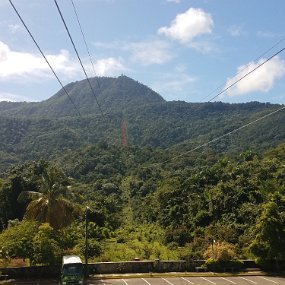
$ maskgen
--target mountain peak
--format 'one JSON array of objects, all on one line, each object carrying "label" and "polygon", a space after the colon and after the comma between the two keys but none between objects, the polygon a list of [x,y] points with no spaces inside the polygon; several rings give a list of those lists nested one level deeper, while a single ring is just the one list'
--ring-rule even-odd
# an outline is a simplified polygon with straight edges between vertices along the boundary
[{"label": "mountain peak", "polygon": [[[115,112],[123,112],[129,108],[146,105],[154,104],[165,101],[160,95],[148,87],[124,75],[122,75],[116,78],[110,77],[94,77],[89,79],[89,83],[87,79],[85,79],[80,81],[72,82],[66,85],[65,88],[69,95],[68,97],[64,89],[59,90],[55,95],[44,101],[37,103],[33,103],[19,104],[13,108],[9,107],[10,111],[6,109],[2,103],[0,103],[0,115],[32,116],[37,117],[58,117],[73,116],[77,113],[74,106],[84,115],[95,115],[99,114],[99,106],[104,113]],[[90,83],[92,87],[92,91],[90,87]]]}]

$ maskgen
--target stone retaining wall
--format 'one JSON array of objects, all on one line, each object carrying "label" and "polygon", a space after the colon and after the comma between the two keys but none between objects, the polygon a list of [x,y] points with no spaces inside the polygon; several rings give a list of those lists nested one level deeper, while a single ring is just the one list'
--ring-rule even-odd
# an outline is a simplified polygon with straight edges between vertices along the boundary
[{"label": "stone retaining wall", "polygon": [[162,261],[157,260],[153,261],[138,261],[116,262],[102,262],[98,263],[90,264],[88,268],[90,273],[93,274],[128,273],[137,273],[160,272],[174,272],[193,271],[195,266],[187,264],[187,262],[183,260],[179,261]]},{"label": "stone retaining wall", "polygon": [[[151,272],[155,273],[166,272],[193,272],[197,267],[201,266],[204,262],[203,260],[199,260],[188,262],[184,260],[178,261],[164,261],[157,260],[153,261],[137,261],[115,262],[100,262],[96,263],[88,264],[88,269],[90,274],[105,274],[128,273],[147,273]],[[11,278],[26,278],[53,277],[58,278],[60,275],[61,266],[32,266],[30,267],[6,268],[0,268],[0,275],[7,275]],[[252,261],[244,261],[249,265],[253,267],[257,265]],[[245,267],[249,267],[246,265],[245,263]]]}]

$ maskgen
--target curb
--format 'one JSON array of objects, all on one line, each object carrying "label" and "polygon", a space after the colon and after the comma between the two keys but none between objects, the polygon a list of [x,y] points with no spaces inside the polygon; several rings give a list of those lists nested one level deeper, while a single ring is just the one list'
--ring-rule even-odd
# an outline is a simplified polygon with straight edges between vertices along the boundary
[{"label": "curb", "polygon": [[93,275],[89,276],[88,280],[109,279],[121,279],[142,278],[151,278],[172,277],[223,277],[228,276],[226,277],[245,276],[263,276],[268,275],[268,274],[262,271],[250,271],[248,272],[242,272],[234,273],[226,272],[222,273],[214,272],[181,272],[159,273],[141,273],[119,274],[101,274]]},{"label": "curb", "polygon": [[[132,273],[126,274],[101,274],[91,275],[86,279],[89,281],[95,280],[118,279],[125,279],[144,278],[148,278],[179,277],[227,277],[250,276],[266,276],[271,274],[261,271],[249,271],[247,272],[240,272],[234,273],[226,272],[222,273],[214,272],[179,272],[157,273]],[[8,279],[6,280],[0,280],[0,284],[13,284],[20,283],[18,284],[29,282],[28,280],[16,279]],[[57,279],[43,280],[43,283],[41,279],[35,279],[41,282],[41,284],[45,284],[50,284],[50,280],[54,281],[56,283]]]}]

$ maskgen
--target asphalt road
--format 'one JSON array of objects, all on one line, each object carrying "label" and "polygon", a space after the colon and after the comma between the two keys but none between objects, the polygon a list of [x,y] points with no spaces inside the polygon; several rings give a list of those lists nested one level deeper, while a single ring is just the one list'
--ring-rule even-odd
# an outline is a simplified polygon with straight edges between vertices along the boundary
[{"label": "asphalt road", "polygon": [[89,285],[279,285],[285,285],[285,278],[281,277],[255,276],[239,276],[237,277],[175,277],[145,278],[118,279],[91,280]]},{"label": "asphalt road", "polygon": [[[158,277],[154,278],[148,277],[129,278],[107,279],[92,279],[88,280],[87,284],[90,285],[285,285],[285,277],[259,276],[251,276],[219,277],[214,277],[203,276],[199,277]],[[36,281],[20,281],[8,282],[5,284],[20,285],[57,285],[60,283],[56,280],[40,280]]]}]

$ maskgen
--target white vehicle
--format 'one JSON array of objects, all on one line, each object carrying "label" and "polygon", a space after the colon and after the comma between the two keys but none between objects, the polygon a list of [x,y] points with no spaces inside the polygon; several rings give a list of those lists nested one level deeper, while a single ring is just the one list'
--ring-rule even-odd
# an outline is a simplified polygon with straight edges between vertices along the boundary
[{"label": "white vehicle", "polygon": [[84,284],[84,266],[79,256],[73,255],[69,255],[67,256],[63,256],[62,261],[61,280],[61,284],[64,285],[79,285]]}]

